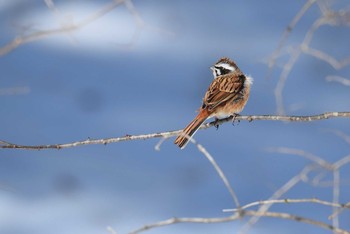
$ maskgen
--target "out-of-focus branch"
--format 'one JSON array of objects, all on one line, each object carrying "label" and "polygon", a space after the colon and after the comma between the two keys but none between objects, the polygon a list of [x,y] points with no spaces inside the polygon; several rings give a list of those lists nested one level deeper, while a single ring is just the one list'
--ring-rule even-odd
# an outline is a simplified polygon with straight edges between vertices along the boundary
[{"label": "out-of-focus branch", "polygon": [[326,81],[333,82],[337,82],[342,84],[346,86],[350,86],[350,80],[340,76],[327,76],[326,79]]},{"label": "out-of-focus branch", "polygon": [[[281,197],[296,185],[307,178],[308,174],[314,170],[315,168],[312,166],[306,166],[296,175],[294,176],[281,187],[276,191],[274,193],[268,200],[275,200],[280,198]],[[240,231],[237,233],[242,234],[247,233],[247,232],[251,227],[252,226],[260,220],[261,216],[254,216],[250,218],[246,224],[244,224]],[[267,212],[274,203],[268,203],[261,205],[258,210],[258,212],[263,212],[261,213]]]},{"label": "out-of-focus branch", "polygon": [[4,46],[0,48],[0,56],[6,55],[8,53],[12,51],[18,47],[24,44],[34,41],[46,38],[46,37],[64,33],[68,33],[82,28],[92,22],[105,15],[110,12],[118,6],[125,2],[123,0],[114,0],[96,12],[80,22],[75,24],[63,25],[62,27],[55,29],[38,31],[24,36],[18,36],[10,42]]},{"label": "out-of-focus branch", "polygon": [[349,65],[350,63],[350,57],[349,57],[339,60],[328,54],[323,51],[309,47],[308,45],[305,45],[301,47],[301,51],[306,54],[310,55],[314,57],[324,61],[331,65],[334,69],[338,69],[337,70]]},{"label": "out-of-focus branch", "polygon": [[[15,149],[39,150],[48,149],[59,149],[75,147],[79,146],[97,144],[101,144],[105,145],[111,143],[126,141],[139,140],[146,140],[152,138],[166,138],[180,134],[183,130],[176,130],[174,131],[168,131],[164,132],[147,134],[137,135],[126,135],[121,137],[98,139],[90,139],[68,143],[61,144],[41,145],[21,145],[14,143],[10,143],[6,141],[0,139],[0,148]],[[309,116],[289,116],[267,115],[259,115],[237,116],[233,119],[237,121],[245,120],[250,122],[254,120],[264,120],[279,121],[300,122],[304,122],[322,120],[332,118],[350,118],[350,112],[327,112],[322,114]],[[202,125],[200,129],[206,129],[211,127],[220,125],[227,122],[232,122],[233,118],[232,116],[230,117],[208,123]]]},{"label": "out-of-focus branch", "polygon": [[231,186],[229,181],[225,175],[222,170],[216,162],[214,158],[202,145],[195,142],[193,138],[190,140],[196,145],[198,149],[208,160],[211,163],[225,185],[231,196],[232,197],[235,204],[238,207],[237,210],[240,210],[240,204],[237,195]]},{"label": "out-of-focus branch", "polygon": [[303,157],[307,159],[328,170],[333,170],[333,165],[320,157],[308,152],[306,152],[303,150],[296,149],[284,147],[273,147],[266,149],[270,152],[274,152],[282,154],[287,154],[299,156]]},{"label": "out-of-focus branch", "polygon": [[[132,46],[139,37],[142,29],[146,27],[151,30],[154,31],[170,35],[174,35],[171,32],[147,25],[143,20],[138,12],[134,6],[131,0],[113,0],[107,4],[97,11],[90,15],[86,18],[77,23],[71,22],[69,24],[60,22],[60,27],[54,29],[44,30],[37,31],[26,35],[16,37],[11,41],[2,47],[0,47],[0,56],[5,55],[22,45],[30,42],[40,40],[52,36],[65,33],[70,33],[78,30],[84,27],[102,17],[113,10],[117,7],[123,4],[134,18],[136,25],[136,29],[130,42],[125,46]],[[57,16],[59,12],[52,0],[45,0],[47,7]]]},{"label": "out-of-focus branch", "polygon": [[[299,173],[288,181],[267,200],[253,202],[237,208],[224,210],[226,212],[234,212],[231,216],[216,218],[173,218],[151,224],[148,224],[136,230],[131,232],[131,234],[137,234],[152,229],[179,223],[201,223],[205,224],[212,223],[230,222],[241,219],[249,215],[251,218],[247,224],[243,228],[240,233],[247,231],[247,229],[261,218],[264,217],[270,217],[293,220],[293,221],[306,223],[330,230],[334,233],[345,234],[350,234],[349,230],[345,230],[338,227],[339,225],[337,217],[342,210],[346,209],[350,209],[350,203],[342,204],[338,203],[339,196],[338,191],[340,190],[334,189],[335,193],[333,196],[333,202],[330,202],[314,198],[308,199],[277,199],[288,191],[301,181],[307,181],[308,174],[313,171],[318,169],[320,166],[330,170],[334,170],[334,172],[339,172],[340,167],[350,162],[350,155],[338,161],[333,164],[327,162],[319,161],[319,157],[315,155],[310,155],[308,152],[291,150],[290,152],[286,149],[281,150],[283,151],[277,150],[281,153],[293,153],[306,158],[314,162],[316,162],[317,166],[311,165],[307,166]],[[292,203],[315,203],[334,208],[333,213],[329,218],[332,219],[332,225],[322,222],[316,221],[312,219],[286,213],[270,212],[269,209],[273,204],[289,204]],[[337,188],[335,184],[339,184],[339,178],[334,177],[334,187]],[[261,206],[256,210],[246,210],[249,208],[255,207],[253,206]],[[333,168],[330,168],[332,164]]]},{"label": "out-of-focus branch", "polygon": [[304,15],[307,11],[316,1],[317,0],[308,0],[303,6],[293,19],[286,28],[284,32],[276,49],[271,56],[270,60],[268,62],[268,66],[270,71],[268,76],[270,75],[271,71],[275,65],[276,60],[279,55],[280,55],[282,47],[283,47],[289,35],[296,25]]},{"label": "out-of-focus branch", "polygon": [[[333,200],[332,204],[339,204],[340,190],[340,168],[344,166],[350,162],[350,155],[344,157],[337,161],[333,163],[328,162],[324,160],[320,157],[316,155],[300,150],[291,148],[279,147],[277,148],[271,148],[270,151],[284,154],[288,154],[300,156],[305,158],[315,163],[320,167],[327,171],[332,172],[333,180],[331,184],[333,188]],[[344,207],[334,206],[333,207],[333,214],[329,216],[332,221],[332,226],[338,229],[339,225],[339,216],[338,218],[339,213],[343,211],[343,208],[348,207],[347,203],[346,205],[341,205]],[[313,181],[315,185],[319,183],[320,175],[324,176],[323,171],[317,176],[317,180]],[[302,177],[306,178],[303,180],[307,181],[307,173]],[[275,204],[267,202],[260,209],[267,205],[266,204]],[[256,216],[251,219],[258,219]],[[248,224],[252,224],[251,220]],[[341,137],[345,137],[342,134]],[[263,211],[268,211],[267,209]],[[249,225],[246,226],[249,227]]]},{"label": "out-of-focus branch", "polygon": [[275,65],[277,59],[281,54],[282,49],[291,31],[314,3],[317,3],[321,13],[306,33],[304,38],[300,45],[292,49],[288,61],[284,64],[275,89],[275,95],[277,110],[277,114],[285,114],[285,111],[283,97],[283,91],[288,77],[302,53],[310,55],[331,65],[335,69],[340,69],[350,64],[350,57],[342,59],[337,59],[321,50],[313,48],[310,46],[316,31],[325,25],[336,26],[350,26],[350,12],[349,8],[345,8],[338,10],[333,10],[328,4],[324,3],[326,1],[320,1],[308,0],[296,15],[287,28],[281,37],[280,42],[268,61],[269,75]]},{"label": "out-of-focus branch", "polygon": [[17,86],[19,87],[2,88],[0,88],[0,96],[15,95],[25,95],[31,92],[31,91],[30,87],[24,86]]}]

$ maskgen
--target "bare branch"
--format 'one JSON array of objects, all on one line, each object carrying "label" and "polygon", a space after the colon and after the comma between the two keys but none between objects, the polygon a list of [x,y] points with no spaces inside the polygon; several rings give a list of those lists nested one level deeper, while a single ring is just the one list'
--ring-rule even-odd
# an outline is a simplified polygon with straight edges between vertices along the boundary
[{"label": "bare branch", "polygon": [[30,87],[24,86],[17,86],[19,87],[2,88],[0,88],[0,96],[15,95],[25,95],[30,93],[31,91]]},{"label": "bare branch", "polygon": [[[60,27],[54,29],[44,30],[37,31],[26,35],[20,36],[15,37],[13,40],[2,47],[0,47],[0,56],[5,55],[22,45],[30,42],[40,40],[52,36],[62,34],[68,34],[76,31],[86,26],[107,14],[113,10],[120,5],[124,4],[127,9],[134,18],[136,24],[136,28],[129,42],[122,45],[124,46],[131,47],[140,37],[142,29],[146,28],[156,32],[161,33],[172,36],[175,34],[169,31],[165,30],[146,24],[134,6],[131,0],[112,0],[111,2],[103,6],[102,8],[90,15],[86,18],[77,23],[71,22],[67,23],[60,21]],[[52,0],[44,0],[49,10],[57,17],[59,16],[59,11]]]},{"label": "bare branch", "polygon": [[334,232],[334,233],[345,234],[350,234],[350,232],[339,228],[337,228],[331,225],[321,222],[310,219],[295,215],[288,214],[288,213],[268,212],[264,212],[246,211],[247,215],[253,216],[268,217],[272,217],[286,219],[294,220],[294,221],[306,223],[321,227],[322,228],[330,230]]},{"label": "bare branch", "polygon": [[111,138],[97,139],[89,139],[82,141],[78,141],[70,143],[60,144],[47,145],[29,146],[19,145],[0,140],[0,148],[24,149],[34,150],[51,149],[61,149],[75,147],[79,146],[97,144],[101,144],[105,145],[110,143],[114,143],[118,142],[136,140],[144,140],[152,138],[166,137],[173,136],[180,133],[180,130],[176,131],[173,131],[160,133],[156,133],[139,135],[126,135],[122,137]]},{"label": "bare branch", "polygon": [[[10,42],[4,46],[0,48],[0,56],[5,55],[20,46],[27,43],[45,38],[51,36],[64,33],[68,33],[79,29],[84,27],[94,21],[100,18],[110,12],[118,6],[125,2],[123,0],[113,0],[112,2],[106,5],[102,8],[96,12],[80,22],[75,24],[66,25],[62,25],[62,26],[56,29],[38,31],[25,36],[18,36]],[[54,8],[53,1],[46,1],[46,3],[51,10]]]},{"label": "bare branch", "polygon": [[166,220],[151,224],[146,225],[143,227],[133,231],[129,233],[132,234],[137,234],[151,229],[169,225],[180,223],[217,223],[228,222],[236,220],[240,218],[237,212],[236,214],[228,217],[212,218],[202,218],[198,217],[190,218],[171,218]]},{"label": "bare branch", "polygon": [[285,113],[283,97],[283,91],[288,77],[302,53],[307,54],[326,62],[331,65],[335,69],[339,69],[350,64],[350,57],[340,60],[337,59],[323,51],[309,47],[316,31],[323,25],[337,26],[346,25],[350,25],[350,10],[345,8],[338,10],[331,9],[330,6],[322,1],[318,1],[308,0],[296,15],[285,31],[281,38],[279,45],[270,58],[268,62],[269,74],[271,73],[273,67],[275,66],[277,57],[281,56],[281,51],[290,32],[315,2],[316,2],[321,12],[320,16],[307,31],[303,40],[296,48],[292,49],[289,59],[284,65],[278,81],[274,92],[275,96],[277,113],[281,115]]},{"label": "bare branch", "polygon": [[[238,198],[232,187],[229,182],[229,181],[225,175],[222,170],[216,162],[214,158],[205,148],[205,147],[198,143],[196,141],[194,138],[182,133],[186,138],[188,138],[190,142],[194,144],[197,148],[208,160],[212,165],[225,185],[231,196],[238,210],[240,206]],[[169,137],[164,137],[156,144],[155,148],[156,150],[160,150],[160,148],[161,144]]]},{"label": "bare branch", "polygon": [[[332,219],[340,214],[345,208],[340,208],[342,209],[339,209],[327,218]],[[344,207],[350,207],[350,202],[349,202],[345,204]]]},{"label": "bare branch", "polygon": [[334,69],[338,70],[350,64],[350,57],[340,60],[338,60],[332,56],[320,50],[312,48],[306,45],[302,47],[301,48],[302,52],[306,54],[310,55],[326,62],[331,65]]},{"label": "bare branch", "polygon": [[[313,166],[307,166],[301,170],[298,174],[293,177],[288,181],[281,187],[276,191],[274,193],[268,200],[274,200],[279,199],[282,195],[286,193],[297,184],[305,179],[309,173],[315,169]],[[240,234],[245,233],[249,230],[250,227],[259,221],[261,217],[259,216],[255,216],[251,218],[250,218],[248,222],[243,226],[239,232]],[[258,212],[267,212],[273,204],[274,203],[269,203],[262,205],[258,210]]]},{"label": "bare branch", "polygon": [[[241,218],[241,213],[235,213],[234,215],[226,217],[220,218],[173,218],[162,221],[156,223],[145,225],[145,226],[134,231],[130,232],[130,234],[135,234],[143,232],[151,229],[169,225],[180,223],[217,223],[228,222],[237,220]],[[286,213],[270,212],[263,212],[247,210],[242,213],[243,216],[267,217],[271,217],[291,220],[310,224],[326,229],[333,231],[339,234],[350,234],[350,232],[333,226],[322,222],[317,221],[307,218]]]},{"label": "bare branch", "polygon": [[311,42],[312,39],[315,32],[319,27],[327,22],[325,18],[318,18],[314,23],[306,34],[303,41],[299,47],[295,48],[292,52],[290,57],[288,61],[284,66],[281,73],[280,77],[278,81],[274,92],[275,94],[276,103],[277,107],[277,113],[280,114],[284,114],[285,112],[283,102],[283,98],[282,94],[285,86],[285,84],[290,73],[302,52],[302,48],[304,48],[308,47]]},{"label": "bare branch", "polygon": [[[340,174],[339,170],[334,170],[333,173],[333,203],[339,203],[340,189]],[[332,220],[332,225],[337,228],[339,228],[339,216],[337,215],[336,214]],[[333,207],[333,213],[338,213],[340,209],[337,207]]]},{"label": "bare branch", "polygon": [[[333,178],[333,202],[339,202],[340,190],[340,174],[339,169],[343,166],[349,163],[350,163],[350,155],[348,155],[339,160],[333,164],[334,169]],[[344,210],[344,207],[340,209],[335,207],[333,210],[333,214],[328,218],[332,218],[330,219],[335,220],[333,224],[335,227],[335,225],[339,225],[338,215]],[[344,206],[348,206],[350,203],[348,203]]]},{"label": "bare branch", "polygon": [[275,65],[276,60],[279,55],[281,52],[281,50],[285,43],[289,35],[296,25],[307,11],[316,1],[317,0],[308,0],[289,24],[286,28],[275,51],[273,53],[268,63],[269,70],[269,74],[271,73],[272,69]]},{"label": "bare branch", "polygon": [[298,59],[301,53],[301,50],[299,49],[295,49],[292,54],[289,60],[284,66],[282,72],[275,88],[274,93],[276,101],[277,111],[278,114],[285,114],[283,96],[283,92],[287,78],[294,65]]},{"label": "bare branch", "polygon": [[[84,145],[101,144],[105,145],[111,143],[134,140],[145,140],[153,138],[168,137],[175,136],[181,133],[183,130],[178,130],[174,131],[171,131],[156,133],[137,135],[126,135],[121,137],[98,139],[90,139],[68,143],[61,144],[39,145],[21,145],[0,140],[0,148],[15,149],[40,150],[45,149],[59,149],[75,147]],[[331,118],[350,118],[350,112],[327,112],[325,113],[316,115],[308,116],[293,116],[259,115],[237,116],[236,115],[235,120],[243,120],[251,122],[251,121],[256,120],[284,121],[295,122],[305,122],[323,120]],[[232,122],[232,116],[218,121],[213,121],[209,123],[203,124],[200,129],[205,129],[228,122]]]},{"label": "bare branch", "polygon": [[346,86],[350,86],[350,80],[340,76],[327,76],[326,79],[326,81],[330,82],[334,81],[332,82],[337,82],[342,84]]},{"label": "bare branch", "polygon": [[[245,210],[245,209],[266,204],[280,204],[299,203],[315,203],[333,207],[350,209],[350,205],[348,204],[342,204],[330,202],[322,200],[316,198],[312,198],[310,199],[286,199],[270,200],[266,200],[253,202],[243,206],[239,209]],[[238,211],[238,209],[224,209],[223,212],[234,212]]]},{"label": "bare branch", "polygon": [[337,170],[341,168],[339,167],[341,167],[349,163],[350,163],[350,155],[348,155],[344,157],[333,164],[333,165],[336,171]]},{"label": "bare branch", "polygon": [[333,170],[333,165],[324,160],[320,157],[308,152],[306,152],[302,150],[284,147],[277,147],[275,148],[268,148],[268,151],[271,152],[275,152],[284,154],[288,154],[300,156],[305,158],[316,163],[317,164],[322,167],[329,170]]},{"label": "bare branch", "polygon": [[[346,164],[350,163],[350,155],[344,157],[332,164],[324,160],[317,156],[307,152],[300,150],[288,148],[284,148],[280,147],[281,148],[277,148],[270,150],[272,151],[281,153],[292,154],[304,157],[314,162],[320,166],[325,169],[333,172],[333,180],[331,184],[333,188],[333,200],[332,204],[339,204],[340,190],[340,168]],[[344,207],[348,207],[348,204],[340,206],[333,206],[333,214],[328,217],[332,219],[332,223],[333,227],[338,228],[339,226],[339,219],[338,215],[342,212]],[[319,180],[320,175],[322,176],[325,174],[319,174],[316,179]],[[340,131],[342,139],[345,135]],[[339,131],[334,133],[339,134]],[[320,182],[315,182],[318,183]]]},{"label": "bare branch", "polygon": [[[230,184],[227,178],[212,156],[211,155],[203,146],[194,142],[196,145],[198,149],[208,160],[213,166],[224,183],[229,192],[232,197],[235,204],[238,208],[238,211],[240,206],[237,195],[236,194]],[[194,141],[192,137],[191,141]]]},{"label": "bare branch", "polygon": [[328,131],[334,134],[342,139],[347,143],[350,144],[350,136],[339,130],[327,129],[325,130]]}]

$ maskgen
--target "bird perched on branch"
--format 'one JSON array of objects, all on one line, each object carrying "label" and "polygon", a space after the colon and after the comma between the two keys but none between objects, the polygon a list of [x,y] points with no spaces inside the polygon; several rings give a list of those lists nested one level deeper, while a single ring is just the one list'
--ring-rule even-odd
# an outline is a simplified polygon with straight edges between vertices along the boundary
[{"label": "bird perched on branch", "polygon": [[230,60],[229,58],[223,57],[209,69],[213,71],[214,78],[207,91],[203,99],[203,103],[198,114],[179,135],[176,139],[174,143],[183,149],[191,138],[206,119],[213,117],[217,120],[233,115],[234,116],[241,112],[245,106],[248,100],[250,92],[250,87],[253,80],[252,78],[243,74],[234,61]]}]

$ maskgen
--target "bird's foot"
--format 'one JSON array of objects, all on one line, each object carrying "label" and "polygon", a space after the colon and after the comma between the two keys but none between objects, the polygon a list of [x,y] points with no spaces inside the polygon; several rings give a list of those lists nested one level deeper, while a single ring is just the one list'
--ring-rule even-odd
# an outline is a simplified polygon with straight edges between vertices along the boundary
[{"label": "bird's foot", "polygon": [[[232,125],[235,125],[235,122],[237,117],[240,116],[239,114],[235,113],[233,113],[232,118]],[[237,120],[238,125],[240,122],[240,120]]]},{"label": "bird's foot", "polygon": [[218,123],[220,119],[215,117],[214,123],[213,124],[217,131],[219,128],[219,124]]}]

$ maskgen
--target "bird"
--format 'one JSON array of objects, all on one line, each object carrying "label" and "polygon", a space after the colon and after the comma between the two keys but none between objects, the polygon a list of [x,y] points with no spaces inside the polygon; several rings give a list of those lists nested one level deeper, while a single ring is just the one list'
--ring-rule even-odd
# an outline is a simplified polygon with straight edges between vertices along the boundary
[{"label": "bird", "polygon": [[244,108],[248,100],[250,93],[250,89],[253,82],[252,78],[243,74],[234,61],[226,57],[221,57],[211,68],[214,78],[204,96],[202,106],[200,107],[198,115],[188,124],[176,138],[174,143],[182,149],[184,149],[188,142],[204,122],[208,119],[213,117],[217,120],[231,116],[237,116]]}]

